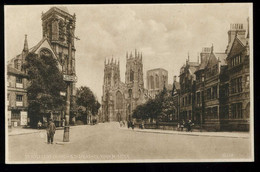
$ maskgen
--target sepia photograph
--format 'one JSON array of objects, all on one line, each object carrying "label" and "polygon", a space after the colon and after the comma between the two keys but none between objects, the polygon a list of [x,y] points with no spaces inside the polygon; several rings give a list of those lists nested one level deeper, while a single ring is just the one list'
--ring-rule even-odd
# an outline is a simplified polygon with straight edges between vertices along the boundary
[{"label": "sepia photograph", "polygon": [[5,91],[5,161],[8,164],[104,163],[182,162],[254,162],[254,141],[253,44],[253,3],[248,3],[179,3],[174,4],[91,4],[25,5],[4,5]]}]

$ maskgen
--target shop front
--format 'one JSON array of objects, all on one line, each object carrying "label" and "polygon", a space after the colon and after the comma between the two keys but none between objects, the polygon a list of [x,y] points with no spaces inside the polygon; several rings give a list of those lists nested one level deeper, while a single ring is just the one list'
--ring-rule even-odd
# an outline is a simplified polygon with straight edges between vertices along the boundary
[{"label": "shop front", "polygon": [[9,109],[7,113],[8,114],[7,118],[8,116],[8,126],[11,127],[27,126],[28,124],[28,114],[26,110],[24,109]]}]

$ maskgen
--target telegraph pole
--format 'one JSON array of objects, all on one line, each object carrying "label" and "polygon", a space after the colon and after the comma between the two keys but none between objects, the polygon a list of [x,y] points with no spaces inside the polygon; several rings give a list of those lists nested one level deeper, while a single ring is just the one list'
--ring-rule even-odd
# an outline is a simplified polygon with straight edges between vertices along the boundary
[{"label": "telegraph pole", "polygon": [[71,90],[73,81],[74,82],[76,82],[76,77],[72,72],[72,43],[74,38],[76,38],[78,40],[80,39],[76,37],[74,37],[73,32],[73,31],[75,27],[73,21],[69,21],[68,23],[68,27],[67,28],[69,29],[68,32],[67,40],[68,44],[68,52],[67,67],[67,71],[66,75],[63,75],[63,80],[67,83],[66,98],[66,104],[65,119],[64,134],[63,138],[63,142],[69,142],[69,132],[70,126],[69,128],[70,113],[71,95]]}]

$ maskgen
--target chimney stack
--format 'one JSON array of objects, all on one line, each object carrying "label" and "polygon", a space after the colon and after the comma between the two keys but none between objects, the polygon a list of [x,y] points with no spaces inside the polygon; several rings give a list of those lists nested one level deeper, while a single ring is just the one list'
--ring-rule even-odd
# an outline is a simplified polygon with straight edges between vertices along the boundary
[{"label": "chimney stack", "polygon": [[247,31],[243,28],[243,24],[240,24],[236,23],[234,24],[230,24],[230,30],[228,32],[228,45],[235,37],[237,33],[237,36],[240,36],[245,37],[245,32]]}]

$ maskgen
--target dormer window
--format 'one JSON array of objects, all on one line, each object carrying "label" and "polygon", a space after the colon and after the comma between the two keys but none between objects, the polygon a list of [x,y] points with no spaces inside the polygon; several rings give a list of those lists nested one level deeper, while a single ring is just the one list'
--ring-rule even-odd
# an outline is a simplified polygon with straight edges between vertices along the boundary
[{"label": "dormer window", "polygon": [[233,67],[238,65],[241,64],[242,61],[241,54],[238,55],[231,58],[231,66]]}]

